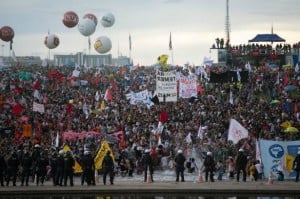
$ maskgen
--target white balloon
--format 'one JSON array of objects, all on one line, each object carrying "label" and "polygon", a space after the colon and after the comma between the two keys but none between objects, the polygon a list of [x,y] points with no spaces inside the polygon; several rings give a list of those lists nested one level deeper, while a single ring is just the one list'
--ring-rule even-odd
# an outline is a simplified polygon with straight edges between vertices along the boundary
[{"label": "white balloon", "polygon": [[81,19],[78,24],[78,29],[80,33],[84,36],[88,36],[92,35],[95,31],[96,30],[96,26],[94,22],[92,22],[94,21],[88,18],[83,18],[85,19]]},{"label": "white balloon", "polygon": [[105,14],[103,17],[102,15],[101,22],[102,26],[105,27],[111,27],[115,22],[115,18],[113,14],[112,13],[109,13]]},{"label": "white balloon", "polygon": [[59,44],[59,40],[58,36],[54,34],[49,34],[51,35],[47,35],[45,38],[44,43],[49,49],[53,49],[57,47]]},{"label": "white balloon", "polygon": [[111,40],[106,36],[101,36],[97,38],[94,44],[94,47],[95,49],[98,53],[103,54],[109,52],[111,50],[112,46]]}]

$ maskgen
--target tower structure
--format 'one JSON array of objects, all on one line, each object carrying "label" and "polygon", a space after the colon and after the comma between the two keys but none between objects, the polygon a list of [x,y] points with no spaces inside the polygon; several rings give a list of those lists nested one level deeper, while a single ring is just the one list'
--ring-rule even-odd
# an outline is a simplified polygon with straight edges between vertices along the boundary
[{"label": "tower structure", "polygon": [[229,9],[229,0],[226,0],[226,12],[225,25],[226,41],[226,46],[228,46],[230,42],[230,24]]}]

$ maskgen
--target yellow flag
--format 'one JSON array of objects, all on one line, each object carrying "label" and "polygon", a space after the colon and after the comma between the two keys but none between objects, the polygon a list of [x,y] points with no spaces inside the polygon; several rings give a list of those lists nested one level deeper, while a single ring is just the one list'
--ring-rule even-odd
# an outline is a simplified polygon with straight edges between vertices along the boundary
[{"label": "yellow flag", "polygon": [[[75,165],[73,166],[74,172],[75,173],[82,173],[83,171],[81,166],[77,161],[75,158]],[[70,147],[68,145],[64,145],[63,150],[64,152],[71,151]]]},{"label": "yellow flag", "polygon": [[110,153],[114,161],[114,157],[111,149],[107,141],[105,140],[104,140],[101,145],[101,147],[98,151],[96,157],[94,158],[95,168],[98,170],[102,168],[102,163],[105,155],[108,150],[112,152]]},{"label": "yellow flag", "polygon": [[101,111],[105,110],[105,101],[104,99],[101,103],[100,110],[101,108]]},{"label": "yellow flag", "polygon": [[285,154],[285,166],[287,171],[290,172],[292,171],[293,167],[293,162],[295,158],[292,156],[288,154]]}]

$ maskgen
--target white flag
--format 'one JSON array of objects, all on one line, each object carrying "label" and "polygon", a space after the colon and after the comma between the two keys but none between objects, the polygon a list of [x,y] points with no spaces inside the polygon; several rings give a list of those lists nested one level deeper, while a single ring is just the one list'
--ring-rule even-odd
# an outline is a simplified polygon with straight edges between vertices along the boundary
[{"label": "white flag", "polygon": [[229,103],[233,105],[234,104],[232,91],[230,89],[230,96]]},{"label": "white flag", "polygon": [[200,124],[198,131],[197,137],[199,137],[202,141],[203,137],[203,130]]},{"label": "white flag", "polygon": [[191,133],[188,133],[188,134],[185,139],[185,141],[189,144],[193,143],[192,142]]},{"label": "white flag", "polygon": [[55,147],[59,147],[59,133],[58,131],[56,136],[55,143]]},{"label": "white flag", "polygon": [[259,162],[262,163],[261,158],[261,156],[259,144],[258,140],[256,140],[256,160],[257,160],[261,161]]},{"label": "white flag", "polygon": [[233,142],[234,144],[238,143],[238,141],[244,138],[247,138],[248,136],[248,130],[243,127],[239,122],[234,119],[231,119],[228,133],[228,140],[234,141]]}]

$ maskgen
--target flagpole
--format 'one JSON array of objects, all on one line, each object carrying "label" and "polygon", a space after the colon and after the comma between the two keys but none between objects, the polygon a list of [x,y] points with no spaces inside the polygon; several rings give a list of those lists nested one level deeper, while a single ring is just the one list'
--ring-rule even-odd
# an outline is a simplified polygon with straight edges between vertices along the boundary
[{"label": "flagpole", "polygon": [[132,61],[132,56],[131,58],[132,48],[131,36],[129,33],[129,60],[131,65]]},{"label": "flagpole", "polygon": [[171,33],[170,31],[169,44],[169,49],[171,53],[172,63],[173,66],[174,64],[173,50],[172,39]]}]

